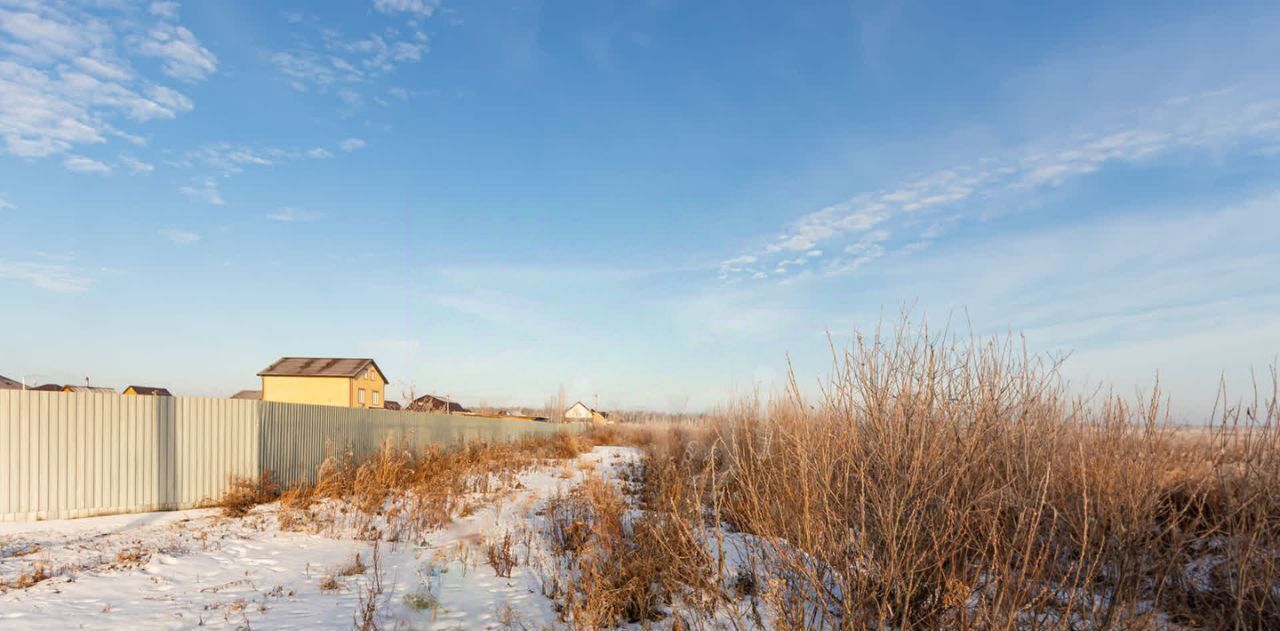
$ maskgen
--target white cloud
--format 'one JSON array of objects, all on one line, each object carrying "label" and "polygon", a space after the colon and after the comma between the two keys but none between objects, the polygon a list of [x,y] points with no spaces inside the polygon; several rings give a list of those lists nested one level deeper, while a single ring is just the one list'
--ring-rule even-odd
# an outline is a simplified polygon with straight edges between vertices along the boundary
[{"label": "white cloud", "polygon": [[152,2],[149,6],[149,12],[153,15],[170,19],[177,19],[180,6],[178,2],[169,0]]},{"label": "white cloud", "polygon": [[211,177],[198,178],[192,185],[182,186],[178,190],[191,198],[200,201],[213,205],[224,205],[225,201],[222,197],[218,188],[218,183],[216,179]]},{"label": "white cloud", "polygon": [[217,60],[215,55],[201,45],[191,31],[181,26],[170,24],[161,24],[152,29],[147,36],[137,44],[138,50],[142,54],[163,59],[163,70],[169,76],[187,82],[199,82],[217,69]]},{"label": "white cloud", "polygon": [[316,147],[310,149],[284,148],[272,146],[254,146],[221,142],[206,144],[188,152],[179,159],[171,162],[174,166],[185,168],[204,167],[215,171],[224,176],[243,172],[246,168],[275,166],[306,159],[324,159],[332,157],[331,152],[324,148]]},{"label": "white cloud", "polygon": [[376,11],[389,14],[398,12],[409,13],[421,17],[429,17],[439,8],[440,2],[436,0],[374,0],[373,4]]},{"label": "white cloud", "polygon": [[0,196],[0,210],[15,209],[18,207],[11,202],[4,196]]},{"label": "white cloud", "polygon": [[914,245],[899,250],[906,254],[923,248],[920,242],[936,239],[958,222],[989,219],[1030,194],[1097,171],[1109,163],[1138,164],[1188,149],[1219,154],[1236,146],[1267,146],[1280,140],[1280,100],[1244,96],[1231,91],[1219,91],[1167,102],[1134,117],[1127,125],[1112,126],[1105,131],[1073,135],[1065,142],[1034,143],[1009,155],[975,159],[954,167],[936,171],[885,190],[864,193],[803,216],[751,256],[760,257],[759,265],[744,265],[742,256],[731,258],[720,266],[722,277],[756,277],[766,269],[777,275],[796,264],[787,258],[793,252],[808,251],[823,243],[836,242],[852,257],[832,259],[820,273],[842,275],[884,254],[883,238],[866,238],[887,223]]},{"label": "white cloud", "polygon": [[177,245],[187,245],[198,241],[201,239],[200,235],[190,231],[174,228],[167,228],[159,231],[162,236],[171,242]]},{"label": "white cloud", "polygon": [[348,138],[339,142],[338,147],[344,151],[353,151],[364,148],[366,145],[365,141],[359,138]]},{"label": "white cloud", "polygon": [[65,158],[63,162],[64,166],[72,172],[81,173],[106,174],[111,171],[111,167],[102,162],[78,155],[72,155]]},{"label": "white cloud", "polygon": [[151,173],[155,170],[153,165],[126,154],[121,154],[118,158],[119,162],[127,168],[131,174],[135,175]]},{"label": "white cloud", "polygon": [[94,280],[63,264],[23,261],[12,261],[0,260],[0,279],[8,279],[24,281],[35,287],[59,293],[72,294],[85,292],[92,284]]},{"label": "white cloud", "polygon": [[317,213],[290,207],[285,207],[268,214],[266,217],[273,221],[290,223],[299,222],[309,222],[320,218],[322,216]]},{"label": "white cloud", "polygon": [[363,98],[361,94],[349,88],[345,88],[338,91],[337,96],[349,107],[354,109],[360,107],[363,103]]},{"label": "white cloud", "polygon": [[[408,13],[413,16],[407,23],[407,28],[389,27],[361,38],[347,38],[338,29],[321,26],[314,20],[298,19],[290,22],[304,25],[295,35],[299,43],[291,48],[274,52],[269,57],[270,62],[289,79],[289,84],[296,90],[326,92],[334,87],[340,87],[335,93],[350,109],[360,108],[367,99],[360,89],[376,78],[391,73],[400,65],[420,62],[429,50],[429,37],[419,28],[418,20],[430,17],[436,3],[411,0],[402,0],[397,2],[388,2],[376,7],[381,13]],[[407,99],[407,92],[393,88],[390,93],[397,98]],[[370,98],[385,105],[385,100],[376,94]]]},{"label": "white cloud", "polygon": [[103,5],[104,16],[97,16],[73,3],[27,2],[0,7],[0,151],[21,157],[36,158],[70,152],[76,146],[107,143],[113,137],[139,142],[139,137],[118,127],[174,117],[194,107],[188,97],[137,72],[130,62],[130,55],[149,54],[162,56],[166,73],[188,80],[200,79],[212,70],[213,58],[186,29],[164,22],[150,26],[146,23],[155,19],[133,4]]}]

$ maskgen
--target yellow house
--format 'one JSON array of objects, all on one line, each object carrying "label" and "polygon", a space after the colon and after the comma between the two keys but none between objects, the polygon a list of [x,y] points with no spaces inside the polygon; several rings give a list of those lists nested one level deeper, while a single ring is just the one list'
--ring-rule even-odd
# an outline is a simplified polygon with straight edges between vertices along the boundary
[{"label": "yellow house", "polygon": [[283,357],[257,374],[262,378],[262,401],[270,401],[366,408],[383,408],[385,399],[385,385],[389,382],[374,361],[368,358],[331,358]]},{"label": "yellow house", "polygon": [[130,385],[121,394],[128,395],[153,396],[172,396],[171,392],[165,388],[161,387]]}]

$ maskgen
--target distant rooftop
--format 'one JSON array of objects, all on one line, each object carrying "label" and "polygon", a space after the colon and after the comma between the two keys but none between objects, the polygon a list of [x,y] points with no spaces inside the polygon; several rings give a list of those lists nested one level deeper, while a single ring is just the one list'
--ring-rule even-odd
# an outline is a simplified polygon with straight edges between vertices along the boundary
[{"label": "distant rooftop", "polygon": [[161,387],[131,385],[125,388],[126,391],[132,389],[137,395],[162,396],[172,396],[171,392],[165,388]]},{"label": "distant rooftop", "polygon": [[353,378],[358,376],[371,365],[382,375],[383,381],[387,382],[381,370],[371,358],[331,358],[309,357],[283,357],[257,374],[260,376],[295,376],[318,377],[340,377]]}]

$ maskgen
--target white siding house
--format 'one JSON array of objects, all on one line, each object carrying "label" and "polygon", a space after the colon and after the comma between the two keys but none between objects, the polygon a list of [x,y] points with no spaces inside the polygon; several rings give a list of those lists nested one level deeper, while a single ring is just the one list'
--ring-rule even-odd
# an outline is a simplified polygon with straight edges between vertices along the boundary
[{"label": "white siding house", "polygon": [[591,421],[593,417],[593,412],[590,407],[585,406],[580,400],[565,410],[563,418],[567,421]]}]

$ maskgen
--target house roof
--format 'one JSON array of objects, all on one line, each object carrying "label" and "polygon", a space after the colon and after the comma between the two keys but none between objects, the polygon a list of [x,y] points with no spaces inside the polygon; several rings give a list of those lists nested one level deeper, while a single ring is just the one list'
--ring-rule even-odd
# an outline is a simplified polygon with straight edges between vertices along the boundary
[{"label": "house roof", "polygon": [[0,375],[0,389],[22,389],[23,385],[19,382]]},{"label": "house roof", "polygon": [[242,390],[229,397],[232,399],[261,400],[263,393],[261,390]]},{"label": "house roof", "polygon": [[385,383],[389,383],[384,374],[371,358],[329,358],[307,357],[283,357],[257,374],[261,376],[343,377],[352,378],[359,376],[366,368],[372,365]]},{"label": "house roof", "polygon": [[102,393],[117,394],[113,388],[105,387],[68,385],[61,389],[66,392],[85,393]]},{"label": "house roof", "polygon": [[[406,408],[409,411],[430,411],[446,409],[446,399],[432,395],[425,395],[413,400]],[[447,406],[448,412],[467,412],[471,411],[454,401],[448,401]]]},{"label": "house roof", "polygon": [[165,396],[172,396],[171,392],[165,388],[161,387],[130,385],[125,390],[132,389],[137,395]]},{"label": "house roof", "polygon": [[58,384],[44,384],[28,389],[34,391],[45,391],[60,392],[63,390],[63,386]]},{"label": "house roof", "polygon": [[401,410],[402,408],[401,404],[395,401],[386,400],[383,404],[384,409],[391,410]]}]

